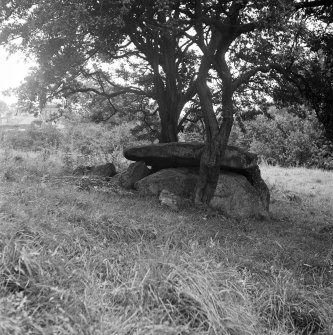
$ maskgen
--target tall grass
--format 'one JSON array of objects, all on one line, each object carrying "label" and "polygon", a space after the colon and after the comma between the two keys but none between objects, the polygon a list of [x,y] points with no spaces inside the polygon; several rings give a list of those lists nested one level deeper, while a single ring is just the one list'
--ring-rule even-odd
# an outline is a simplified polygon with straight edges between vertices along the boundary
[{"label": "tall grass", "polygon": [[329,207],[333,174],[315,170],[263,167],[263,175],[272,191],[271,218],[266,220],[233,220],[218,216],[209,218],[199,210],[192,207],[175,212],[161,206],[156,199],[139,197],[132,193],[118,194],[115,189],[96,186],[82,189],[77,178],[71,178],[61,152],[55,148],[48,151],[19,151],[8,147],[1,149],[0,168],[0,334],[231,334],[280,334],[333,334],[333,256],[331,251],[333,235],[332,219],[333,209]]}]

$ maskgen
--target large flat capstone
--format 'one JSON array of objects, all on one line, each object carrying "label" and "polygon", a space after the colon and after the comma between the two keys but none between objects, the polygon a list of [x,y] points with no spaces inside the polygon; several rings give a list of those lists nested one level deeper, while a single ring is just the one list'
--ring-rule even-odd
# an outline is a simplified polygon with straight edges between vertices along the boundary
[{"label": "large flat capstone", "polygon": [[[200,167],[200,159],[204,148],[204,144],[199,142],[183,143],[173,142],[171,143],[164,143],[131,147],[124,150],[124,157],[129,160],[136,161],[144,161],[146,165],[151,166],[154,170],[158,170],[166,168],[189,167]],[[228,146],[226,150],[225,156],[221,164],[221,169],[232,170],[243,170],[253,168],[257,166],[258,160],[257,155],[246,151],[234,146]]]}]

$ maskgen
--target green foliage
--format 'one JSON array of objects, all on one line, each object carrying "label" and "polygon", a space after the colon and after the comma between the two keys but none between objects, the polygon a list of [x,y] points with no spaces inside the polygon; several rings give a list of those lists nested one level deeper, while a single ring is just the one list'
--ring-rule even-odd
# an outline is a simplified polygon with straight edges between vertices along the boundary
[{"label": "green foliage", "polygon": [[62,141],[62,135],[60,131],[56,128],[50,125],[43,125],[42,127],[38,127],[31,125],[24,131],[14,130],[3,132],[1,136],[3,138],[3,142],[2,146],[7,146],[13,149],[18,150],[22,150],[39,151],[47,149],[58,149]]},{"label": "green foliage", "polygon": [[275,75],[275,79],[278,84],[274,87],[272,91],[274,99],[282,107],[306,104],[315,110],[318,119],[325,129],[326,135],[333,142],[333,106],[332,102],[333,90],[332,82],[333,80],[333,59],[332,55],[333,39],[333,32],[332,28],[333,18],[333,7],[327,3],[325,7],[311,8],[299,13],[303,20],[311,20],[310,26],[316,26],[327,25],[327,29],[313,29],[310,33],[302,34],[302,43],[298,47],[284,48],[284,56],[288,61],[287,70],[279,69]]},{"label": "green foliage", "polygon": [[123,151],[124,147],[143,142],[138,142],[136,138],[132,135],[131,130],[135,125],[129,122],[116,125],[105,125],[90,123],[68,124],[62,129],[47,125],[42,127],[30,126],[27,130],[23,131],[14,130],[10,131],[3,131],[0,135],[2,148],[11,149],[26,152],[37,152],[41,154],[42,159],[51,154],[56,153],[63,163],[66,170],[71,171],[79,165],[96,165],[111,162],[115,164],[117,171],[121,170],[127,166],[128,162],[123,156]]},{"label": "green foliage", "polygon": [[333,169],[333,144],[326,140],[322,130],[314,115],[309,113],[305,118],[290,114],[285,110],[276,110],[271,112],[272,116],[271,118],[264,115],[258,115],[255,119],[245,123],[246,134],[242,133],[237,127],[232,135],[232,142],[242,146],[260,155],[262,159],[272,164],[277,164],[283,166],[299,166],[314,167],[326,169]]},{"label": "green foliage", "polygon": [[5,114],[5,113],[9,111],[9,107],[8,107],[7,103],[1,100],[0,101],[0,116]]},{"label": "green foliage", "polygon": [[121,124],[113,127],[109,126],[91,123],[83,123],[76,125],[70,125],[63,130],[63,140],[61,149],[64,153],[64,162],[67,167],[71,169],[79,165],[94,165],[106,162],[113,162],[119,168],[123,160],[121,157],[123,148],[132,144],[136,141],[134,137],[131,134],[130,130],[133,125],[129,123]]}]

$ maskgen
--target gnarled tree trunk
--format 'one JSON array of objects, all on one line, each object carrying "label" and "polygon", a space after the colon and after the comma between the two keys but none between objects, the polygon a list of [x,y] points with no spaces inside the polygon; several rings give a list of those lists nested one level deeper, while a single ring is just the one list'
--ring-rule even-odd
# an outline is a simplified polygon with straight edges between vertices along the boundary
[{"label": "gnarled tree trunk", "polygon": [[226,85],[223,87],[222,100],[222,112],[223,120],[220,126],[219,125],[214,110],[210,91],[207,85],[205,76],[199,76],[197,80],[197,90],[200,100],[204,120],[206,129],[206,144],[200,162],[200,173],[198,182],[196,186],[194,202],[197,204],[201,204],[208,205],[214,195],[218,181],[221,162],[224,157],[233,122],[232,85]]},{"label": "gnarled tree trunk", "polygon": [[196,204],[204,204],[209,205],[210,201],[214,195],[218,181],[220,168],[218,162],[221,156],[216,142],[215,143],[211,142],[206,144],[200,161],[200,172],[198,181],[196,187],[194,200]]},{"label": "gnarled tree trunk", "polygon": [[177,112],[170,109],[168,109],[173,107],[164,106],[160,106],[159,109],[160,109],[160,113],[159,113],[161,121],[161,130],[159,140],[160,143],[178,142],[178,114]]},{"label": "gnarled tree trunk", "polygon": [[198,182],[196,186],[195,195],[195,203],[208,205],[213,197],[216,189],[219,177],[220,171],[221,162],[224,157],[227,146],[230,133],[232,127],[233,121],[232,117],[227,119],[224,119],[217,133],[211,139],[206,141],[206,143],[200,162],[200,172]]},{"label": "gnarled tree trunk", "polygon": [[157,93],[157,98],[159,114],[161,122],[161,129],[159,138],[159,142],[161,143],[178,142],[178,122],[182,107],[179,102],[179,97],[175,89],[171,90],[172,89],[166,90],[163,86]]}]

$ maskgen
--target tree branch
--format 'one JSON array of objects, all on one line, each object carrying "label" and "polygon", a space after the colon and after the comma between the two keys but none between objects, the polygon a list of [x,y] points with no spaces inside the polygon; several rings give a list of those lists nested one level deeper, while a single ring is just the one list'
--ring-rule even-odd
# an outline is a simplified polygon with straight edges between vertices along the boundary
[{"label": "tree branch", "polygon": [[247,83],[250,79],[252,77],[258,73],[259,72],[267,73],[270,69],[270,67],[266,66],[260,66],[253,68],[241,75],[233,82],[233,91],[235,91],[243,84]]},{"label": "tree branch", "polygon": [[332,0],[318,0],[310,1],[306,0],[305,2],[299,2],[295,3],[295,5],[296,9],[309,8],[317,7],[322,6],[333,6]]},{"label": "tree branch", "polygon": [[76,93],[87,93],[91,92],[109,99],[122,95],[131,93],[139,95],[146,96],[146,93],[142,91],[138,91],[134,89],[129,88],[125,88],[116,92],[108,93],[104,91],[99,91],[98,89],[94,88],[75,88],[68,86],[63,86],[58,92],[58,94],[62,92],[65,92],[65,97],[72,95]]}]

